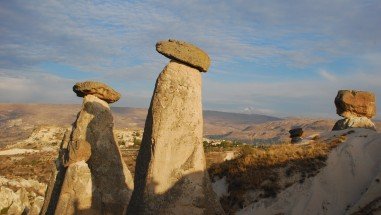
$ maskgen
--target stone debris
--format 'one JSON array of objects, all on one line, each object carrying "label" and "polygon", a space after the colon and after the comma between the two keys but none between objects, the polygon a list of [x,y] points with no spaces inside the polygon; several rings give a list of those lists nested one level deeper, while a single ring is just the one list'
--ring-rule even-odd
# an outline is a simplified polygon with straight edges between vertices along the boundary
[{"label": "stone debris", "polygon": [[46,188],[46,184],[40,183],[38,181],[30,179],[29,180],[21,178],[10,179],[0,176],[0,210],[1,214],[10,214],[19,215],[24,214],[33,215],[37,215],[40,213],[44,199]]},{"label": "stone debris", "polygon": [[[206,164],[202,141],[203,131],[203,122],[201,96],[201,74],[199,70],[177,60],[170,61],[158,77],[146,121],[141,147],[137,159],[135,174],[135,186],[128,209],[127,214],[225,214],[212,188],[209,176],[206,170]],[[157,46],[160,53],[163,42],[158,42]],[[191,51],[186,56],[198,58],[198,56],[193,56]],[[175,42],[169,41],[170,46]]]},{"label": "stone debris", "polygon": [[344,117],[344,119],[338,120],[335,124],[332,130],[341,130],[349,128],[365,128],[369,129],[376,130],[374,123],[370,119],[376,115],[376,104],[375,97],[374,93],[370,92],[363,91],[349,90],[339,90],[334,102],[336,107],[336,111],[338,115]]},{"label": "stone debris", "polygon": [[73,90],[77,95],[79,97],[84,97],[87,95],[92,95],[97,97],[102,100],[106,101],[108,103],[113,103],[119,100],[121,96],[120,94],[110,87],[103,83],[92,81],[84,81],[86,82],[81,82],[77,83],[73,86]]}]

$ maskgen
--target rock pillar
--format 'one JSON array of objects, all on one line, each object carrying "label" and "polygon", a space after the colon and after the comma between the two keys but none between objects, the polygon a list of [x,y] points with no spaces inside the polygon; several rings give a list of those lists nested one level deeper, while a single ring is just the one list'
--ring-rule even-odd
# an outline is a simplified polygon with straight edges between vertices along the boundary
[{"label": "rock pillar", "polygon": [[138,155],[135,173],[135,188],[129,205],[127,214],[223,214],[223,211],[211,187],[211,183],[206,168],[206,164],[202,141],[203,131],[203,122],[201,96],[201,86],[202,80],[200,71],[206,71],[210,64],[209,56],[200,49],[190,44],[183,42],[170,40],[157,43],[156,47],[159,52],[172,59],[158,77],[147,117],[140,151]]},{"label": "rock pillar", "polygon": [[120,95],[111,88],[101,83],[95,82],[83,82],[76,84],[73,88],[77,95],[84,96],[82,108],[78,115],[73,127],[67,146],[66,154],[64,152],[61,158],[66,172],[63,177],[63,182],[58,192],[52,193],[50,203],[55,197],[56,203],[49,211],[55,214],[123,214],[128,204],[133,188],[133,183],[131,174],[124,163],[120,152],[114,138],[113,131],[113,119],[110,108],[107,102],[118,100]]}]

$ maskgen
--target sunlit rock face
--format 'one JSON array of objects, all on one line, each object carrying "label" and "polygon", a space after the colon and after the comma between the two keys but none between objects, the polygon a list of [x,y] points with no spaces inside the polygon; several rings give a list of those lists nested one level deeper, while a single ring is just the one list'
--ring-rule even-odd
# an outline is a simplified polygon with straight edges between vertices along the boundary
[{"label": "sunlit rock face", "polygon": [[338,115],[344,117],[344,119],[338,120],[335,124],[332,130],[341,130],[349,128],[365,128],[369,129],[376,130],[374,123],[370,119],[376,115],[376,99],[374,93],[365,91],[347,90],[339,90],[335,100],[336,111]]},{"label": "sunlit rock face", "polygon": [[173,59],[164,69],[158,77],[147,117],[142,144],[137,160],[135,175],[135,188],[126,214],[223,214],[223,211],[212,189],[206,169],[206,165],[202,142],[203,126],[201,95],[201,75],[200,70]]}]

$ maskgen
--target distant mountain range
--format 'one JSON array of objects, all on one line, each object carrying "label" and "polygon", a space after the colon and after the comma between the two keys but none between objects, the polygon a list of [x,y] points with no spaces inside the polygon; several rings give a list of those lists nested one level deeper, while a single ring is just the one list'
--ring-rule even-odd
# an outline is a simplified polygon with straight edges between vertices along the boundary
[{"label": "distant mountain range", "polygon": [[[292,127],[299,126],[304,128],[306,132],[305,135],[327,131],[331,129],[335,121],[332,119],[319,119],[291,118],[283,119],[275,117],[257,114],[231,113],[218,111],[204,110],[204,136],[210,138],[238,140],[249,143],[268,143],[288,140],[288,130]],[[68,127],[73,123],[81,107],[79,104],[5,104],[0,104],[0,145],[15,141],[18,139],[27,137],[36,126],[45,125],[54,125]],[[121,129],[143,129],[147,113],[147,109],[143,108],[119,107],[111,107],[114,117],[115,127]]]},{"label": "distant mountain range", "polygon": [[[0,105],[0,137],[1,141],[14,141],[15,138],[26,136],[35,126],[45,125],[70,126],[74,121],[78,112],[79,112],[82,106],[75,104],[9,104],[5,103]],[[232,113],[206,110],[208,111],[204,111],[204,132],[206,135],[221,134],[232,131],[238,131],[250,125],[255,124],[278,120],[282,120],[282,119],[274,117],[256,114],[250,114]],[[143,129],[147,113],[147,109],[143,108],[119,107],[111,107],[114,116],[115,128],[139,129]]]}]

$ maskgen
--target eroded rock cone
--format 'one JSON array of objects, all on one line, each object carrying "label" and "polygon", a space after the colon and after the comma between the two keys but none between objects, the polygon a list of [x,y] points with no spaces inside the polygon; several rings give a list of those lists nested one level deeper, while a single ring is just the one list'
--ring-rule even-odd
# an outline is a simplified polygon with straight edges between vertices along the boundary
[{"label": "eroded rock cone", "polygon": [[301,128],[296,128],[292,129],[289,131],[291,140],[291,143],[298,143],[302,141],[304,139],[301,137],[303,134],[303,129]]},{"label": "eroded rock cone", "polygon": [[201,98],[201,74],[199,70],[176,60],[171,60],[158,77],[146,121],[143,138],[137,161],[135,173],[135,188],[126,214],[224,214],[223,210],[212,189],[208,174],[206,170],[206,164],[202,141],[203,129],[203,122]]},{"label": "eroded rock cone", "polygon": [[117,145],[114,139],[113,130],[113,118],[108,104],[104,101],[92,95],[85,95],[83,102],[82,109],[79,113],[73,127],[68,143],[63,143],[63,147],[67,145],[66,153],[61,154],[63,161],[61,166],[67,166],[63,175],[63,180],[56,177],[55,187],[61,180],[61,186],[52,192],[48,208],[46,213],[53,214],[123,214],[128,204],[133,188],[133,180],[131,174],[124,163]]},{"label": "eroded rock cone", "polygon": [[336,122],[332,130],[341,130],[349,128],[365,128],[369,129],[376,130],[374,123],[370,119],[376,115],[376,106],[375,95],[371,92],[351,90],[339,90],[335,99],[336,113],[341,116],[345,118]]}]

